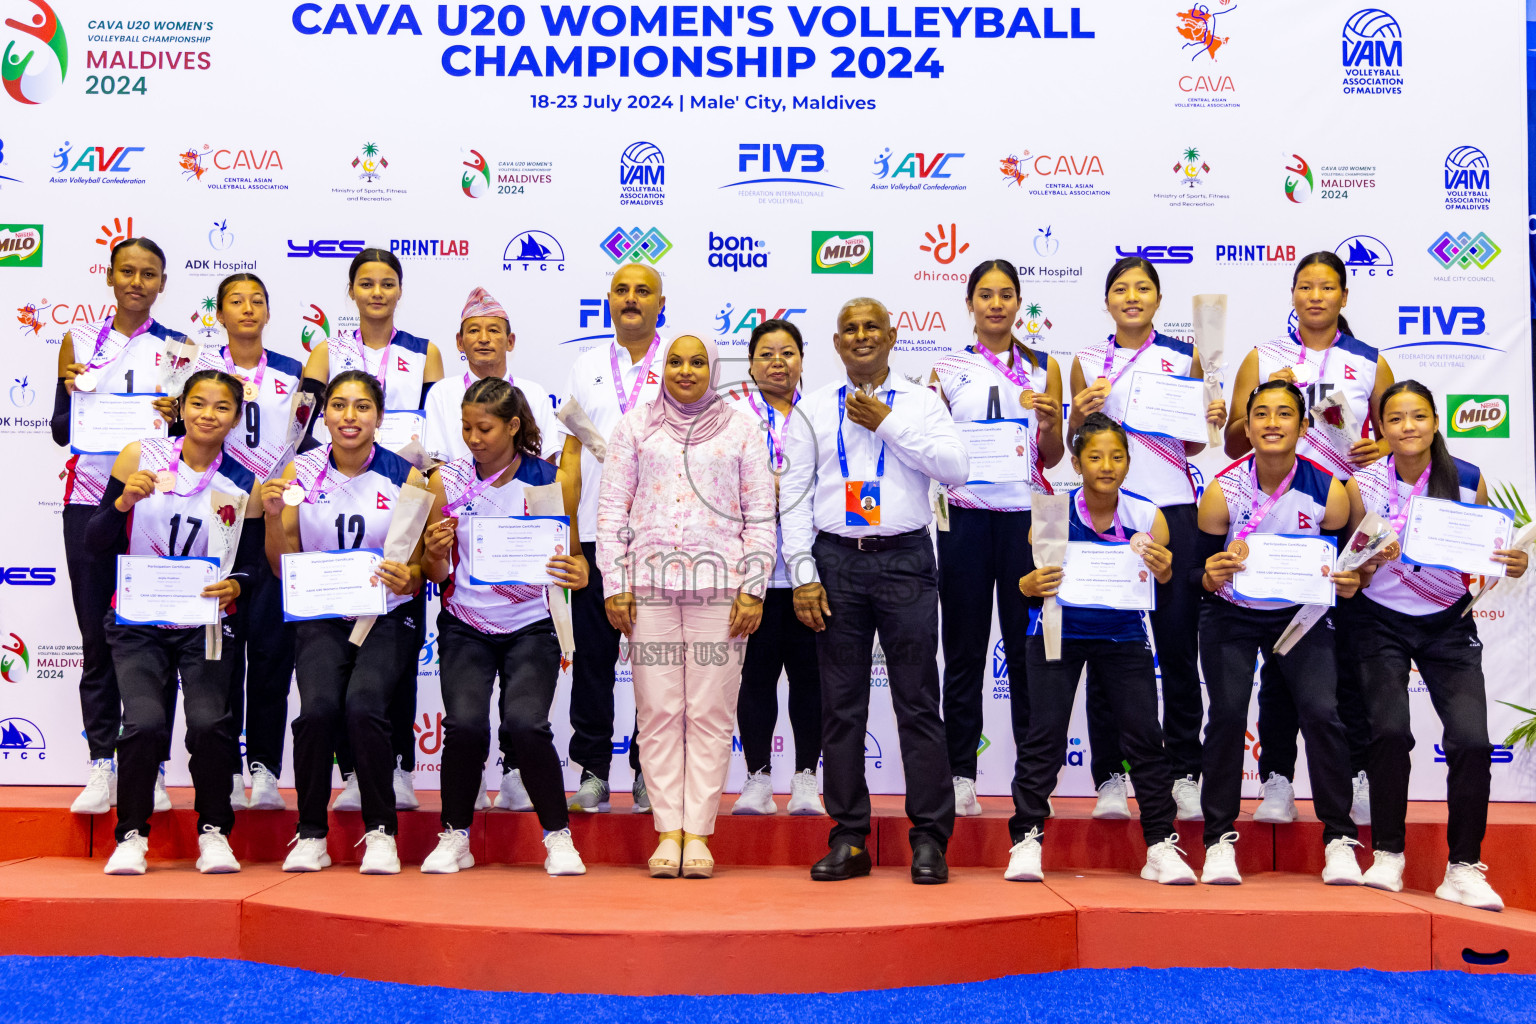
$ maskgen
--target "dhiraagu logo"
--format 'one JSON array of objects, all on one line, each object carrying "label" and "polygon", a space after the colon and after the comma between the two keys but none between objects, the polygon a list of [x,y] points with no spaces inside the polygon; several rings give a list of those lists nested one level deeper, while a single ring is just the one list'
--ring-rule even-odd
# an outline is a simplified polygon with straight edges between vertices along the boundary
[{"label": "dhiraagu logo", "polygon": [[816,231],[812,230],[812,274],[873,274],[873,232],[843,231]]},{"label": "dhiraagu logo", "polygon": [[1473,438],[1509,438],[1508,395],[1466,395],[1450,394],[1447,398],[1449,428],[1447,436]]}]

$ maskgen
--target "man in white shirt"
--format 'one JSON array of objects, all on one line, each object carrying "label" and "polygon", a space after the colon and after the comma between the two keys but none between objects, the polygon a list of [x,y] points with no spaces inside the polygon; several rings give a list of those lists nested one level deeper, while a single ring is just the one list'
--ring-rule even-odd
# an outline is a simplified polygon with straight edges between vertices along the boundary
[{"label": "man in white shirt", "polygon": [[921,885],[948,881],[944,856],[956,812],[939,697],[937,567],[931,535],[930,480],[956,485],[966,481],[970,462],[957,426],[935,394],[889,370],[889,355],[897,338],[884,305],[871,298],[856,298],[843,305],[833,341],[847,377],[803,398],[785,441],[786,467],[779,490],[785,559],[796,583],[795,606],[801,621],[816,631],[823,686],[823,758],[826,807],[834,821],[827,855],[812,868],[812,880],[840,880],[869,873],[870,800],[864,773],[872,647],[877,632],[884,649],[899,732],[913,851],[912,879]]},{"label": "man in white shirt", "polygon": [[[588,586],[571,594],[572,622],[576,651],[572,665],[570,760],[583,768],[580,786],[570,803],[570,810],[593,812],[609,810],[609,775],[613,746],[615,668],[620,648],[620,633],[609,623],[604,606],[604,585],[595,557],[596,523],[602,464],[574,435],[565,434],[558,475],[565,490],[565,507],[577,507],[576,529],[589,570]],[[629,409],[650,404],[660,391],[664,349],[656,327],[666,305],[660,275],[650,266],[627,264],[613,274],[607,301],[616,336],[613,342],[593,348],[575,359],[564,394],[579,405],[606,440]],[[628,757],[634,772],[634,811],[650,811],[636,746],[631,740]]]}]

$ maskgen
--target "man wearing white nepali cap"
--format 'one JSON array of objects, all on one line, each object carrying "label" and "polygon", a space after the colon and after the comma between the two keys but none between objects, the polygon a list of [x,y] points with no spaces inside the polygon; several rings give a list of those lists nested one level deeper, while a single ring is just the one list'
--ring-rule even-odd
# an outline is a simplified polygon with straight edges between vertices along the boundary
[{"label": "man wearing white nepali cap", "polygon": [[[489,377],[504,378],[524,394],[540,436],[541,455],[547,460],[560,451],[561,434],[554,415],[550,396],[541,383],[509,373],[509,357],[517,342],[504,307],[485,289],[477,286],[469,295],[462,310],[460,327],[455,337],[464,368],[445,367],[445,375],[428,393],[425,405],[425,446],[429,456],[444,463],[467,457],[470,453],[464,439],[461,407],[464,394],[476,380]],[[511,743],[502,736],[503,771],[495,806],[505,810],[530,811],[534,806],[523,783]]]}]

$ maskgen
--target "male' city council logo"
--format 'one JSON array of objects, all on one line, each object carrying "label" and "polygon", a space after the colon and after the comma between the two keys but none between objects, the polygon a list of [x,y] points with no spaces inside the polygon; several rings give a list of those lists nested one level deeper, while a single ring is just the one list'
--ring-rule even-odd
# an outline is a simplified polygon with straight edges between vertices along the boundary
[{"label": "male' city council logo", "polygon": [[615,264],[648,262],[654,265],[672,249],[672,243],[655,227],[643,231],[637,227],[626,230],[620,227],[614,229],[603,241],[600,246]]},{"label": "male' city council logo", "polygon": [[1454,236],[1448,232],[1443,233],[1427,251],[1446,270],[1457,264],[1463,270],[1470,269],[1473,264],[1480,269],[1486,269],[1500,253],[1501,249],[1484,233],[1480,232],[1474,237],[1463,231]]},{"label": "male' city council logo", "polygon": [[67,39],[61,23],[50,5],[42,0],[30,0],[39,11],[31,17],[29,24],[9,18],[5,20],[5,27],[38,40],[51,51],[52,57],[33,60],[42,52],[33,46],[18,56],[18,40],[24,48],[31,46],[31,39],[8,38],[0,61],[0,75],[6,92],[17,102],[30,105],[42,103],[53,96],[67,75],[68,63]]}]

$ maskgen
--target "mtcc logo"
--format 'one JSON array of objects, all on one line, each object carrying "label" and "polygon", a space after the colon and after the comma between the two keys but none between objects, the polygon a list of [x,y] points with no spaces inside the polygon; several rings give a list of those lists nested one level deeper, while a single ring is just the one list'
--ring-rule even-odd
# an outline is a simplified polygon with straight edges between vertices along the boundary
[{"label": "mtcc logo", "polygon": [[46,756],[46,743],[42,730],[34,723],[24,718],[14,717],[0,720],[0,760],[43,760]]},{"label": "mtcc logo", "polygon": [[1474,238],[1465,231],[1453,236],[1448,231],[1443,233],[1427,251],[1444,269],[1449,269],[1455,264],[1465,271],[1474,265],[1479,269],[1486,269],[1500,253],[1501,249],[1484,233],[1480,232]]},{"label": "mtcc logo", "polygon": [[5,49],[0,57],[0,75],[6,92],[17,102],[30,105],[39,104],[51,98],[67,76],[68,62],[68,45],[63,27],[51,6],[42,0],[29,0],[39,10],[25,23],[8,17],[4,24],[7,29]]},{"label": "mtcc logo", "polygon": [[1352,278],[1363,274],[1369,277],[1392,277],[1394,273],[1391,252],[1380,239],[1367,235],[1355,235],[1346,239],[1333,250],[1343,260]]},{"label": "mtcc logo", "polygon": [[615,264],[647,262],[654,265],[672,249],[672,243],[655,227],[642,231],[638,226],[627,230],[617,226],[603,241],[600,246]]},{"label": "mtcc logo", "polygon": [[541,230],[529,230],[513,237],[504,249],[502,271],[509,271],[519,265],[525,273],[534,267],[543,273],[552,269],[558,272],[565,271],[565,256],[562,246],[555,237]]}]

